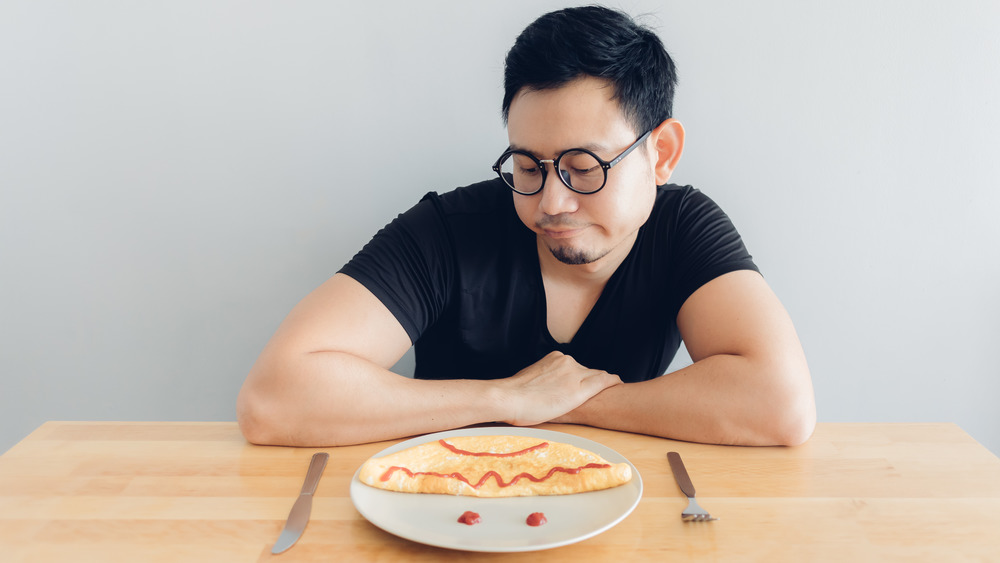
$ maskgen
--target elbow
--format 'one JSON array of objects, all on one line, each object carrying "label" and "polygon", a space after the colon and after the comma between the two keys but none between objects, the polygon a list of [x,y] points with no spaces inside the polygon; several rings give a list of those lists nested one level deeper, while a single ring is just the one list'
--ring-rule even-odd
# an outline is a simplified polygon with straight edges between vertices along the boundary
[{"label": "elbow", "polygon": [[[310,389],[301,379],[291,375],[293,369],[268,371],[259,365],[254,367],[240,391],[236,403],[236,413],[238,426],[246,441],[256,445],[304,447],[328,447],[361,443],[348,433],[354,428],[346,423],[343,417],[337,415],[339,410],[336,405],[327,405],[320,408],[312,401],[316,394],[315,389]],[[276,378],[275,373],[283,374],[282,379]]]},{"label": "elbow", "polygon": [[743,404],[746,409],[741,424],[742,439],[733,439],[723,442],[751,446],[799,446],[808,441],[816,427],[816,411],[814,393],[808,368],[803,361],[769,362],[758,367],[756,373],[760,378]]},{"label": "elbow", "polygon": [[247,441],[256,445],[272,445],[287,446],[296,445],[292,438],[293,434],[282,427],[282,422],[287,419],[282,415],[281,401],[262,387],[260,380],[254,378],[252,374],[244,384],[238,395],[236,407],[237,423],[242,434]]},{"label": "elbow", "polygon": [[246,440],[252,444],[261,445],[276,445],[273,436],[273,429],[268,426],[269,417],[264,414],[264,408],[262,402],[245,383],[238,396],[236,412],[239,429]]},{"label": "elbow", "polygon": [[745,429],[745,439],[726,440],[719,443],[730,443],[738,445],[755,446],[798,446],[804,444],[813,434],[816,422],[815,414],[805,407],[797,408],[791,405],[781,404],[772,404],[773,408],[767,415]]},{"label": "elbow", "polygon": [[800,408],[790,410],[782,415],[774,430],[773,441],[775,445],[784,446],[798,446],[804,444],[812,435],[815,429],[816,423],[815,409]]},{"label": "elbow", "polygon": [[808,369],[800,369],[785,379],[796,383],[787,385],[785,389],[778,394],[779,399],[775,403],[771,423],[771,440],[774,445],[787,446],[797,446],[805,443],[812,435],[815,429],[817,419],[814,394]]}]

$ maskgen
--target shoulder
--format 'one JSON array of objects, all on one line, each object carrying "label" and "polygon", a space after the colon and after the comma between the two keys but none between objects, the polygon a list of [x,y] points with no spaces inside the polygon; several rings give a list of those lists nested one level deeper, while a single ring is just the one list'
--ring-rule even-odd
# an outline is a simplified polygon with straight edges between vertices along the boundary
[{"label": "shoulder", "polygon": [[498,178],[465,186],[440,194],[432,192],[423,197],[417,207],[424,207],[423,213],[433,213],[448,235],[455,250],[470,249],[477,253],[481,253],[484,247],[508,244],[505,238],[517,235],[523,228],[514,208],[511,190]]},{"label": "shoulder", "polygon": [[719,209],[717,204],[707,195],[700,190],[690,185],[683,185],[667,184],[656,187],[657,191],[654,207],[654,212],[665,213],[678,213]]},{"label": "shoulder", "polygon": [[654,206],[647,224],[648,227],[661,235],[669,235],[673,233],[709,230],[719,226],[732,226],[729,217],[713,199],[703,192],[691,186],[666,185],[658,187]]},{"label": "shoulder", "polygon": [[436,207],[443,217],[453,217],[467,215],[484,215],[498,213],[512,208],[512,201],[511,192],[500,179],[496,178],[457,188],[442,194],[431,192],[424,196],[420,203],[428,202]]},{"label": "shoulder", "polygon": [[436,237],[450,239],[456,229],[464,229],[466,225],[487,222],[490,216],[502,218],[513,214],[513,205],[510,193],[499,178],[494,181],[485,181],[457,188],[440,194],[434,191],[426,193],[415,205],[399,215],[378,234],[380,235],[397,233],[414,238],[429,240]]}]

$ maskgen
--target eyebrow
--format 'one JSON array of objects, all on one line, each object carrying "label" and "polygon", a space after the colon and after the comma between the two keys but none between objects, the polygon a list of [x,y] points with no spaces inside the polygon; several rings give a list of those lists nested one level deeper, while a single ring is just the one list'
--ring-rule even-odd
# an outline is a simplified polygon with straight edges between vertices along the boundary
[{"label": "eyebrow", "polygon": [[[567,151],[577,149],[584,149],[599,154],[611,151],[609,147],[600,143],[590,143],[588,144],[572,146],[557,152],[552,156],[554,157]],[[514,144],[509,144],[509,150],[524,151],[537,157],[537,153],[525,147]]]}]

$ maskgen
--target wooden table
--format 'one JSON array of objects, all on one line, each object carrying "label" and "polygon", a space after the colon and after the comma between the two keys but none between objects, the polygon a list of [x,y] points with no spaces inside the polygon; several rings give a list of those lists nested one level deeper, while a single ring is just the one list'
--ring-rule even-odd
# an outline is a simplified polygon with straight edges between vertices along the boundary
[{"label": "wooden table", "polygon": [[[58,561],[426,561],[664,561],[674,558],[751,561],[966,560],[1000,561],[1000,460],[953,424],[820,424],[809,443],[796,448],[745,448],[701,445],[572,425],[541,425],[598,441],[625,455],[641,472],[646,490],[636,510],[616,527],[580,543],[544,551],[508,554],[456,552],[414,543],[383,532],[362,518],[349,499],[349,482],[358,465],[393,442],[339,448],[307,449],[253,446],[245,442],[234,423],[48,422],[0,457],[0,561]],[[316,494],[311,521],[299,543],[282,555],[268,553],[303,482],[308,460],[316,450],[332,454]],[[711,523],[682,523],[679,516],[686,503],[669,470],[665,452],[680,451],[706,508],[722,519]]]}]

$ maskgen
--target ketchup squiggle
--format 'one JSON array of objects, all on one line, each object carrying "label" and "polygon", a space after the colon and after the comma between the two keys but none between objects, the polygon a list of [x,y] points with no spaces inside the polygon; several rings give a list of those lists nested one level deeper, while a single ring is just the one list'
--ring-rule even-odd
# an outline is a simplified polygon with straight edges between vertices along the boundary
[{"label": "ketchup squiggle", "polygon": [[582,469],[601,468],[609,468],[609,464],[590,463],[584,466],[573,468],[554,467],[543,477],[536,477],[528,473],[520,473],[505,483],[500,475],[492,470],[486,473],[476,484],[472,484],[465,476],[460,473],[443,474],[434,472],[415,472],[401,466],[391,466],[379,479],[387,482],[395,471],[402,471],[410,477],[421,475],[428,475],[443,478],[450,478],[457,479],[476,489],[480,488],[491,477],[495,478],[499,487],[507,487],[516,483],[523,477],[535,482],[540,482],[552,477],[555,473],[560,472],[571,474],[578,474]]},{"label": "ketchup squiggle", "polygon": [[510,457],[524,454],[542,448],[548,447],[549,443],[547,442],[543,442],[531,447],[519,451],[503,453],[483,452],[473,452],[460,449],[448,443],[443,439],[438,442],[445,448],[455,453],[463,455],[498,457]]}]

